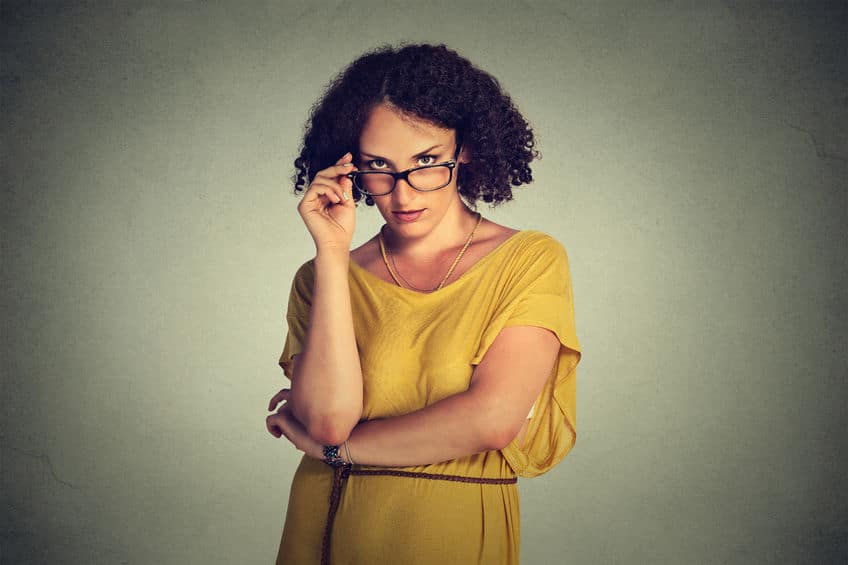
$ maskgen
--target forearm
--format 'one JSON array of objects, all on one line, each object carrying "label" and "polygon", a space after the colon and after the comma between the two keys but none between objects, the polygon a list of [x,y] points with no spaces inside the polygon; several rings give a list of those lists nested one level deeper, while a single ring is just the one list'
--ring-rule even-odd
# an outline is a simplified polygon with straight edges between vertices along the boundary
[{"label": "forearm", "polygon": [[406,415],[362,422],[355,427],[347,441],[353,461],[358,464],[378,466],[411,466],[431,464],[504,447],[515,434],[510,432],[486,400],[470,390],[444,399],[424,408]]},{"label": "forearm", "polygon": [[302,422],[312,436],[325,443],[341,443],[361,416],[363,387],[360,363],[354,334],[350,293],[348,280],[349,254],[340,250],[324,252],[319,251],[314,261],[315,277],[310,319],[303,351],[296,358],[290,402],[293,415]]}]

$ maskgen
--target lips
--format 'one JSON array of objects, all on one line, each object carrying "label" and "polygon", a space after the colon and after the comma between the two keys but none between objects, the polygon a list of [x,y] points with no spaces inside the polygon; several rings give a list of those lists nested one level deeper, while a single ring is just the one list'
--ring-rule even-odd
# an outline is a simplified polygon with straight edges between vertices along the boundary
[{"label": "lips", "polygon": [[404,222],[412,222],[416,220],[420,217],[424,210],[423,208],[419,210],[399,211],[393,211],[392,213],[399,221]]}]

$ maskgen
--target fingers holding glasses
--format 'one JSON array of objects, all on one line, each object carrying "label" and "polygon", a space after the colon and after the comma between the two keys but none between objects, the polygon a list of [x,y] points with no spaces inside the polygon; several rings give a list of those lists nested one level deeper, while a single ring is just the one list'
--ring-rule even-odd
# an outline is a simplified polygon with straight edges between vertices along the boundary
[{"label": "fingers holding glasses", "polygon": [[[327,207],[327,204],[344,204],[348,197],[345,191],[338,182],[320,179],[316,176],[309,188],[303,199],[303,204],[317,204],[321,207]],[[321,197],[325,199],[329,202],[317,202]]]},{"label": "fingers holding glasses", "polygon": [[336,178],[343,177],[352,171],[356,169],[352,161],[352,156],[350,152],[348,152],[333,165],[322,170],[317,173],[316,176],[322,176],[326,178]]},{"label": "fingers holding glasses", "polygon": [[352,153],[346,153],[336,163],[317,172],[298,205],[298,211],[305,222],[318,247],[348,248],[355,226],[355,204],[351,196],[352,181],[346,176],[356,169],[352,162]]},{"label": "fingers holding glasses", "polygon": [[[347,176],[352,172],[356,171],[356,168],[352,162],[352,155],[349,151],[333,165],[322,170],[317,173],[310,186],[310,191],[314,186],[316,195],[326,195],[331,202],[338,204],[351,199],[350,191],[353,185],[352,180]],[[330,192],[334,193],[336,197],[328,195]]]}]

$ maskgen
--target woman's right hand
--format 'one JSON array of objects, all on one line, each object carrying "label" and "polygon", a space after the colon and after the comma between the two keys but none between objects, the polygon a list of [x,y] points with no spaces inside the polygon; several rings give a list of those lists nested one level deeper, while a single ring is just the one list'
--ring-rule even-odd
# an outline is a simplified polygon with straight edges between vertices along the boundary
[{"label": "woman's right hand", "polygon": [[298,205],[298,210],[315,242],[317,249],[339,249],[349,251],[355,227],[355,204],[352,197],[352,181],[344,176],[356,169],[352,162],[352,155],[348,152],[338,160],[336,164],[318,172]]}]

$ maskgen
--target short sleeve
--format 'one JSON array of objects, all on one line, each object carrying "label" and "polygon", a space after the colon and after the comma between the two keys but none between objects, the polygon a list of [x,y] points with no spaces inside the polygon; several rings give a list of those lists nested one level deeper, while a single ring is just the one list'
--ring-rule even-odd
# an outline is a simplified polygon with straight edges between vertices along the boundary
[{"label": "short sleeve", "polygon": [[479,362],[501,329],[508,326],[533,326],[550,329],[560,340],[560,349],[550,377],[536,401],[521,446],[514,440],[500,451],[511,467],[519,476],[534,477],[548,471],[561,461],[576,442],[576,367],[581,357],[581,352],[575,329],[572,287],[566,251],[558,241],[542,233],[540,238],[524,251],[522,259],[512,266],[516,271],[510,290],[504,294],[505,298],[495,315],[494,321],[486,331],[475,361]]},{"label": "short sleeve", "polygon": [[289,297],[286,316],[287,326],[287,333],[282,353],[279,359],[279,364],[288,378],[292,378],[292,358],[301,352],[305,342],[312,300],[314,273],[313,261],[309,261],[300,267],[294,277]]}]

